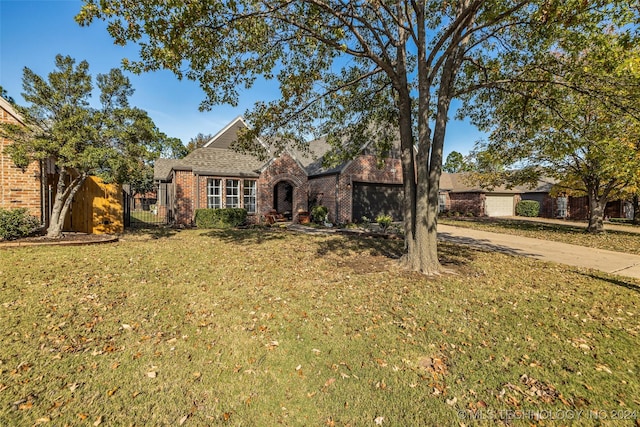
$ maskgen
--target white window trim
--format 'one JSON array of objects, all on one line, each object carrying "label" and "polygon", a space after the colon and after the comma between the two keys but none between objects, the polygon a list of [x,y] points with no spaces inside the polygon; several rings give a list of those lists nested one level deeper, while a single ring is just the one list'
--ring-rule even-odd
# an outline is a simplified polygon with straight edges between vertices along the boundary
[{"label": "white window trim", "polygon": [[[257,211],[257,180],[243,180],[242,184],[242,191],[243,195],[242,200],[242,207],[246,209],[248,214],[255,214]],[[253,210],[249,210],[247,207],[246,200],[248,198],[253,199]],[[251,189],[251,193],[247,194],[247,189]],[[252,184],[249,186],[245,185],[248,183]]]},{"label": "white window trim", "polygon": [[[219,178],[207,178],[207,207],[216,209],[224,207],[222,193],[224,180]],[[215,187],[219,190],[217,196],[215,193]],[[219,206],[215,206],[216,197],[217,198]],[[217,182],[218,185],[216,185],[216,180]]]}]

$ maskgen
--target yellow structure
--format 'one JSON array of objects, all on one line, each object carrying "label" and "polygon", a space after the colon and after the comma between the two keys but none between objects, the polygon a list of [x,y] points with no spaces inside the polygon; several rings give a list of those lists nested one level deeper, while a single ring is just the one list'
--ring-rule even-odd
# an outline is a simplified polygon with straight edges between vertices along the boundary
[{"label": "yellow structure", "polygon": [[94,234],[115,234],[124,232],[123,215],[123,203],[122,186],[118,184],[106,184],[98,177],[90,176],[76,194],[72,203],[71,211],[65,222],[65,230]]}]

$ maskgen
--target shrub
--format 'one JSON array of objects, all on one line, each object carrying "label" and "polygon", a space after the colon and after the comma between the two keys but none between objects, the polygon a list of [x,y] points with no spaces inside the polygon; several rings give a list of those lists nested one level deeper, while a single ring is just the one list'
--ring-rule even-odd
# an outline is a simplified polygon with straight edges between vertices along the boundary
[{"label": "shrub", "polygon": [[40,225],[40,221],[36,217],[29,215],[26,208],[19,208],[10,210],[0,209],[0,239],[11,240],[27,236],[37,230]]},{"label": "shrub", "polygon": [[222,209],[196,209],[195,220],[197,228],[231,228],[239,226],[246,222],[247,214],[247,210],[240,208],[226,208]]},{"label": "shrub", "polygon": [[529,217],[535,217],[539,216],[540,206],[539,202],[531,200],[523,200],[517,203],[516,209],[516,213],[518,216]]},{"label": "shrub", "polygon": [[383,232],[386,232],[393,220],[391,216],[382,214],[381,214],[376,217],[376,221],[380,227]]},{"label": "shrub", "polygon": [[328,208],[324,206],[320,205],[316,206],[314,206],[311,211],[311,215],[313,222],[318,223],[316,224],[321,224],[327,221],[328,212]]},{"label": "shrub", "polygon": [[366,216],[362,216],[360,226],[365,230],[369,230],[371,222],[371,220]]}]

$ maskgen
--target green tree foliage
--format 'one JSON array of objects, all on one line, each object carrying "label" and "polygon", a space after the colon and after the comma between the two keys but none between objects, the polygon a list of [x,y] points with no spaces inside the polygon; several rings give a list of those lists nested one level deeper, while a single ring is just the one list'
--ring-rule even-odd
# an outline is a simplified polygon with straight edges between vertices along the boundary
[{"label": "green tree foliage", "polygon": [[202,148],[207,142],[213,138],[213,135],[207,133],[207,135],[200,133],[193,138],[191,138],[186,147],[187,153],[189,153],[199,148]]},{"label": "green tree foliage", "polygon": [[452,173],[467,172],[473,169],[473,166],[465,158],[462,154],[456,151],[452,151],[447,157],[443,167],[444,172]]},{"label": "green tree foliage", "polygon": [[23,79],[24,99],[30,104],[26,107],[16,107],[25,120],[26,126],[3,124],[0,128],[1,134],[14,142],[5,149],[18,167],[24,167],[36,160],[53,159],[59,176],[47,236],[51,238],[60,238],[65,218],[69,211],[73,197],[89,175],[96,175],[108,182],[125,182],[142,178],[148,170],[145,166],[172,144],[172,140],[158,130],[145,111],[130,106],[128,100],[134,91],[128,79],[118,68],[97,76],[96,84],[100,92],[99,108],[90,107],[89,101],[93,87],[92,77],[89,73],[89,64],[85,61],[78,63],[69,56],[56,55],[55,68],[45,79],[25,67]]},{"label": "green tree foliage", "polygon": [[552,48],[561,36],[598,33],[630,15],[628,3],[545,0],[536,1],[424,0],[339,1],[335,0],[224,0],[212,1],[114,0],[108,1],[86,0],[76,20],[86,26],[96,19],[108,20],[108,30],[117,44],[139,43],[141,60],[125,62],[125,66],[137,72],[169,69],[179,77],[198,81],[207,95],[200,107],[205,109],[219,103],[237,104],[240,92],[262,77],[279,83],[281,98],[271,102],[260,102],[246,115],[252,126],[239,148],[251,150],[255,135],[272,137],[275,144],[293,143],[304,149],[306,136],[311,132],[329,135],[337,158],[354,156],[366,141],[375,141],[381,157],[389,150],[394,139],[400,141],[404,191],[405,264],[409,269],[434,274],[440,270],[437,253],[438,186],[442,169],[444,140],[452,100],[498,83],[492,70],[505,71],[507,81],[538,65],[541,53]]},{"label": "green tree foliage", "polygon": [[[640,181],[640,138],[639,79],[630,72],[629,64],[637,55],[634,39],[626,32],[603,34],[592,39],[592,43],[587,49],[580,43],[565,45],[563,51],[549,53],[546,67],[528,71],[514,91],[492,91],[490,101],[476,106],[476,122],[492,132],[488,141],[481,147],[483,155],[503,164],[518,167],[502,174],[504,180],[511,183],[536,182],[542,175],[558,180],[554,191],[576,196],[587,195],[589,205],[589,232],[602,232],[606,203],[636,190]],[[491,123],[484,118],[491,105]]]},{"label": "green tree foliage", "polygon": [[0,96],[10,103],[15,105],[15,99],[11,96],[8,93],[0,84]]}]

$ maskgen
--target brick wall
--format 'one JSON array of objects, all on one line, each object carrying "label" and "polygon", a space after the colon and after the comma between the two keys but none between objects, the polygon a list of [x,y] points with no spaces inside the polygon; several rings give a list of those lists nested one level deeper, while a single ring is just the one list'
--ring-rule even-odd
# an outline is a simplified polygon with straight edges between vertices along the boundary
[{"label": "brick wall", "polygon": [[267,167],[262,173],[258,179],[257,186],[257,210],[259,215],[263,216],[267,214],[275,208],[273,195],[275,186],[280,182],[285,181],[293,186],[292,208],[293,222],[297,222],[297,214],[299,210],[306,211],[309,209],[308,204],[308,195],[309,187],[306,174],[297,162],[287,153],[283,153],[277,158],[271,161]]},{"label": "brick wall", "polygon": [[193,223],[194,208],[195,180],[192,171],[175,171],[174,177],[175,181],[175,196],[176,222],[179,224],[189,225]]},{"label": "brick wall", "polygon": [[[585,220],[589,218],[588,196],[583,196],[581,197],[569,197],[569,206],[568,219]],[[619,200],[618,200],[607,203],[605,210],[605,217],[618,218],[624,217],[623,202]]]},{"label": "brick wall", "polygon": [[581,197],[569,197],[568,206],[568,219],[588,219],[588,198],[585,196]]},{"label": "brick wall", "polygon": [[[24,171],[16,166],[8,155],[4,154],[4,149],[13,142],[4,138],[0,138],[0,208],[8,209],[19,208],[27,208],[30,214],[35,216],[42,221],[42,203],[40,163],[34,162],[27,168]],[[5,123],[21,124],[7,105],[6,101],[2,100],[0,104],[0,122]]]},{"label": "brick wall", "polygon": [[449,203],[449,210],[452,212],[458,212],[464,215],[469,212],[476,216],[484,216],[484,211],[485,195],[482,193],[448,193]]},{"label": "brick wall", "polygon": [[325,206],[328,210],[328,218],[329,222],[336,222],[337,214],[338,211],[336,193],[337,178],[338,174],[309,178],[309,209],[315,204]]}]

